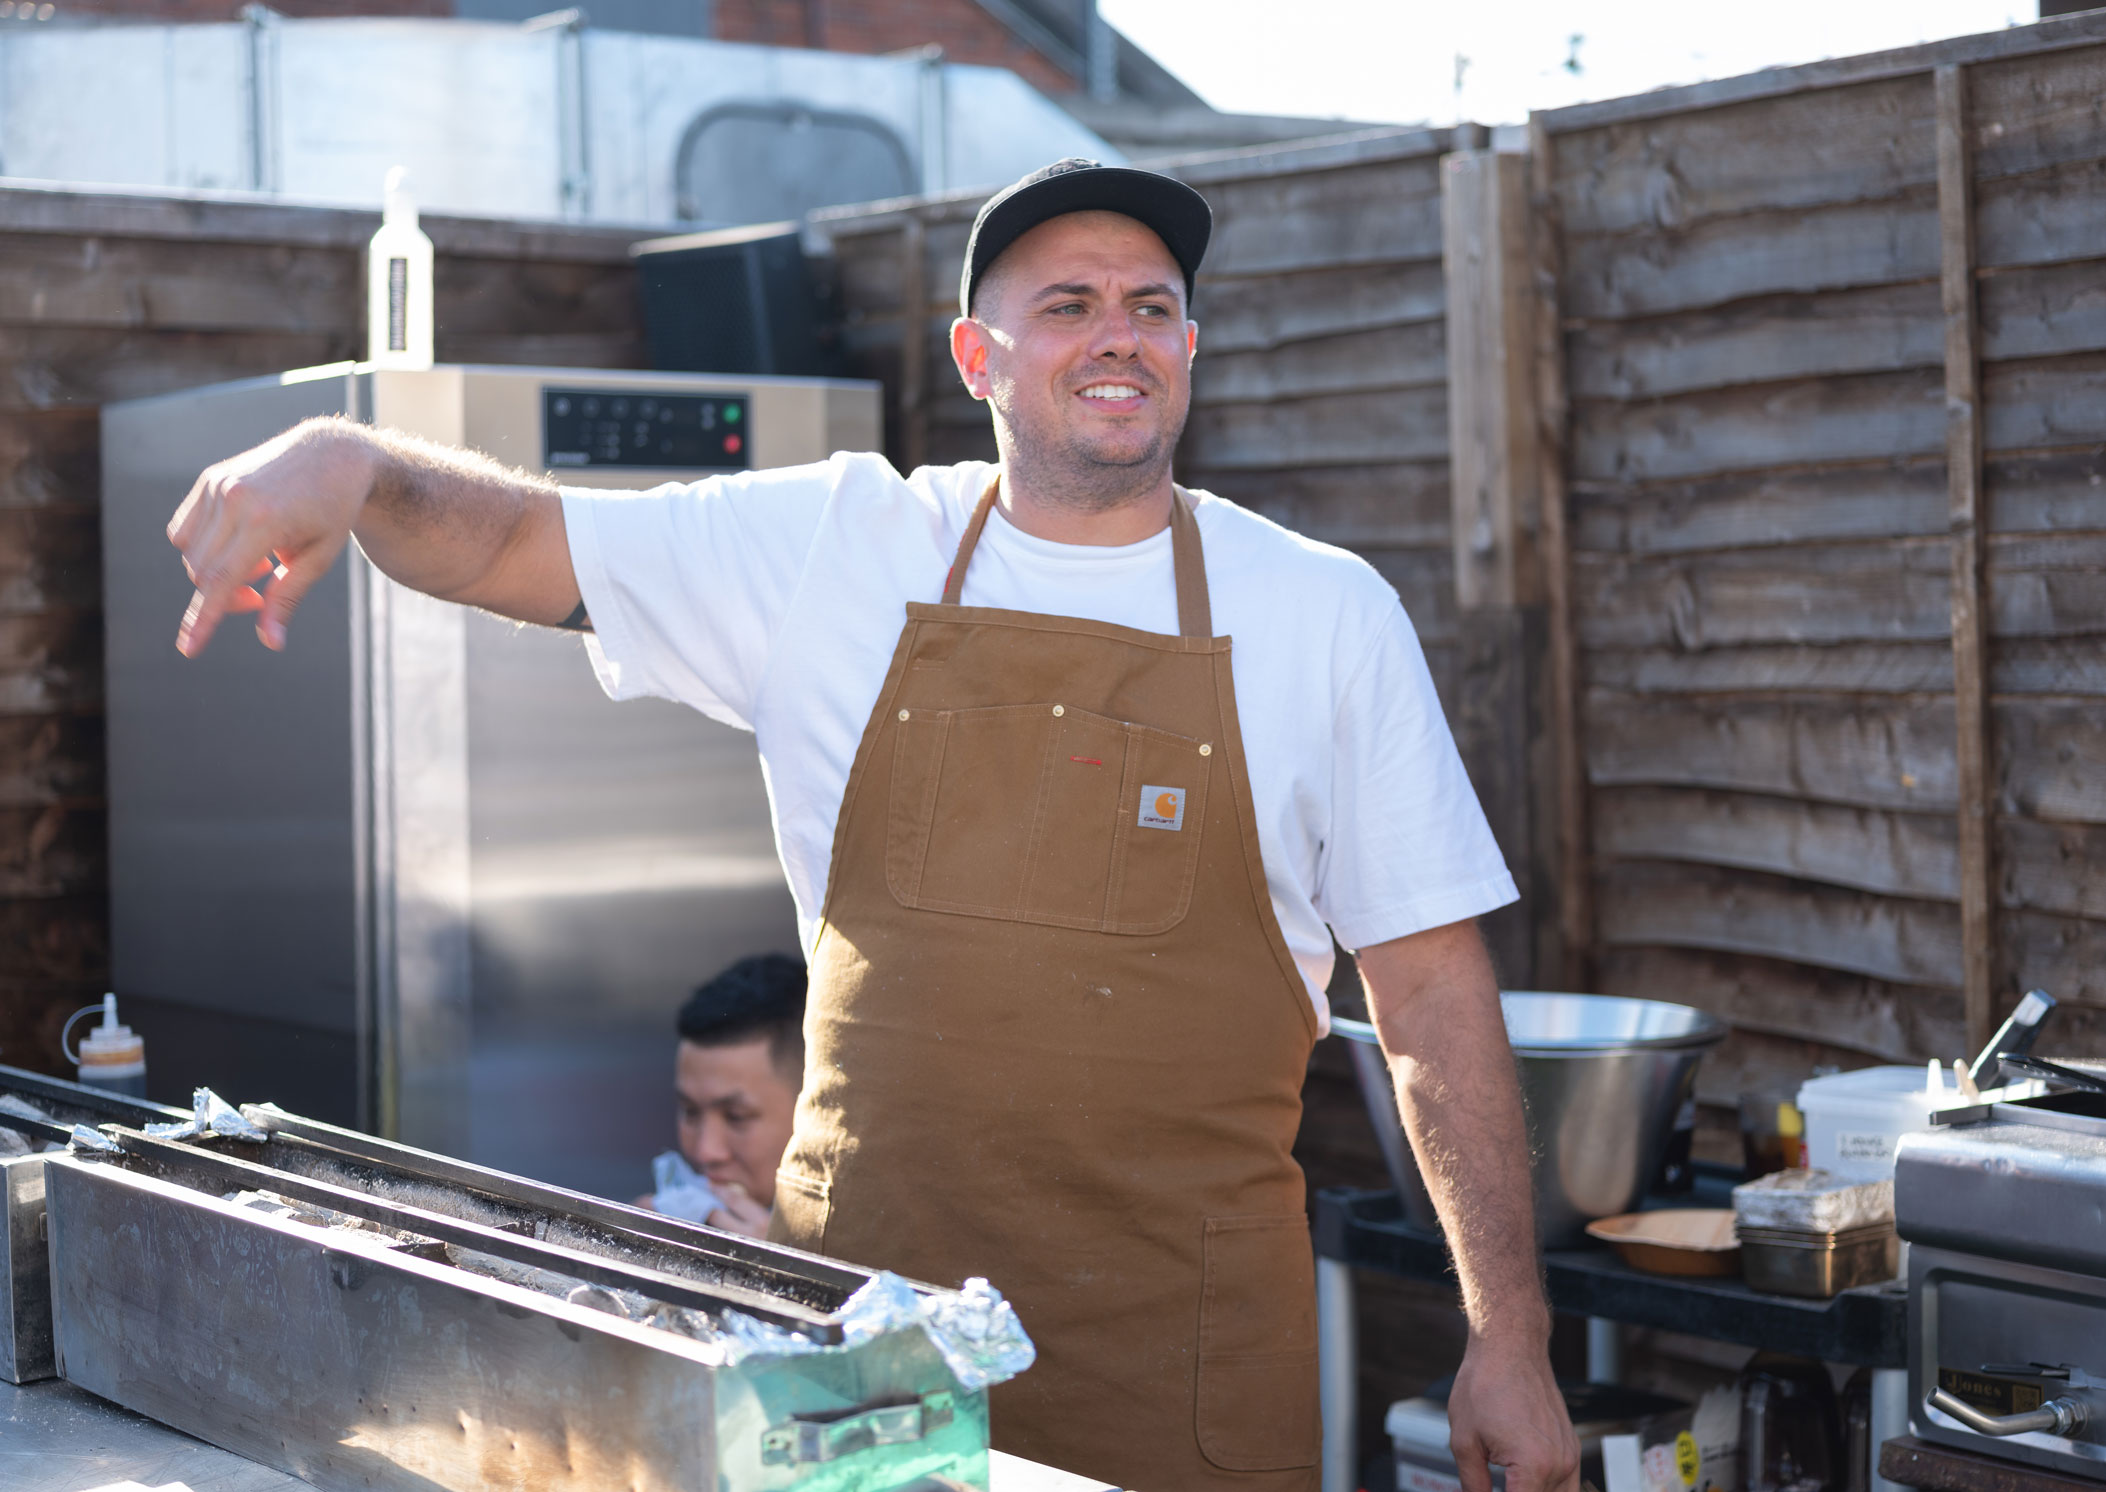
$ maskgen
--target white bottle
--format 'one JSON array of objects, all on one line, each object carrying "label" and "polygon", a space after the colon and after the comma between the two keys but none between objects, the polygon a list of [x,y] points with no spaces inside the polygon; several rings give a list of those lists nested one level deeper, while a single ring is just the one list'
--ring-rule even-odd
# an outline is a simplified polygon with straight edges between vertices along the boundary
[{"label": "white bottle", "polygon": [[107,992],[99,1007],[89,1006],[76,1013],[74,1020],[99,1008],[102,1013],[102,1024],[89,1030],[72,1053],[67,1054],[76,1062],[79,1083],[137,1097],[144,1097],[147,1084],[144,1039],[117,1021],[116,995]]},{"label": "white bottle", "polygon": [[386,174],[383,223],[370,242],[368,253],[368,361],[377,368],[424,370],[433,365],[433,249],[430,239],[419,229],[417,209],[407,187],[408,172],[398,165]]}]

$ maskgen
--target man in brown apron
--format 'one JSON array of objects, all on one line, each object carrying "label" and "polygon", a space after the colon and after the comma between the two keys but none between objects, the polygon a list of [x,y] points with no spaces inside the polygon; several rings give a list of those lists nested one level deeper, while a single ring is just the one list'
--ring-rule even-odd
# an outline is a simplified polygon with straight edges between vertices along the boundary
[{"label": "man in brown apron", "polygon": [[[811,963],[806,1084],[776,1193],[775,1238],[943,1284],[985,1274],[1007,1292],[1039,1347],[1039,1363],[992,1398],[999,1447],[1137,1489],[1314,1489],[1319,1445],[1313,1276],[1302,1177],[1290,1154],[1317,1017],[1270,896],[1227,636],[1216,636],[1200,524],[1170,475],[1196,333],[1184,313],[1211,221],[1197,192],[1156,174],[1068,161],[1026,178],[983,208],[969,248],[952,346],[968,390],[991,405],[1004,462],[972,508],[939,594],[909,601],[841,793]],[[180,642],[194,653],[226,610],[260,610],[259,634],[281,646],[286,616],[353,526],[372,560],[403,583],[536,622],[588,626],[577,543],[546,487],[461,457],[352,427],[303,428],[203,475],[171,529],[201,587]],[[1506,1465],[1512,1492],[1571,1487],[1578,1453],[1548,1371],[1518,1104],[1490,969],[1466,920],[1361,948],[1361,969],[1455,1253],[1473,1333],[1452,1407],[1464,1485],[1484,1492],[1487,1459]],[[1170,532],[1176,633],[962,602],[996,506],[1013,528],[1062,545],[1128,545]],[[591,609],[609,624],[621,601],[603,586]]]}]

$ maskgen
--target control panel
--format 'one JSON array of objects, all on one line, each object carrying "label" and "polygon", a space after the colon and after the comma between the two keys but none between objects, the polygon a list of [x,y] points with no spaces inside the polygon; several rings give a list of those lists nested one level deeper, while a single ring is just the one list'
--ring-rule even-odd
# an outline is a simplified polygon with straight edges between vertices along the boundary
[{"label": "control panel", "polygon": [[567,389],[543,389],[543,461],[549,469],[624,468],[723,470],[751,467],[751,396],[738,393],[706,394],[654,393],[647,390]]}]

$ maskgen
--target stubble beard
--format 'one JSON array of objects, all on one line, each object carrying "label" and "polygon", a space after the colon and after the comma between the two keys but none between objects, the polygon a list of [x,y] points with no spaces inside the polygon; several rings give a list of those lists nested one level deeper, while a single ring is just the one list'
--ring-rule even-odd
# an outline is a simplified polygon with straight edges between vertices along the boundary
[{"label": "stubble beard", "polygon": [[1141,451],[1121,459],[1110,459],[1063,432],[1035,428],[1012,417],[1012,402],[998,386],[989,396],[998,449],[1011,482],[1040,501],[1078,513],[1103,514],[1143,499],[1157,490],[1170,471],[1173,453],[1185,421],[1182,414],[1171,428],[1157,428]]}]

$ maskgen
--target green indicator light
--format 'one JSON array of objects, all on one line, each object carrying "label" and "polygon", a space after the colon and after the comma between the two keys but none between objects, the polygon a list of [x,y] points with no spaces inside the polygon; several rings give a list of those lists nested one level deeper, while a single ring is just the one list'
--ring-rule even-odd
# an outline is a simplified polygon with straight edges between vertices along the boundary
[{"label": "green indicator light", "polygon": [[728,423],[737,423],[741,416],[740,406],[734,403],[725,406],[724,417]]}]

